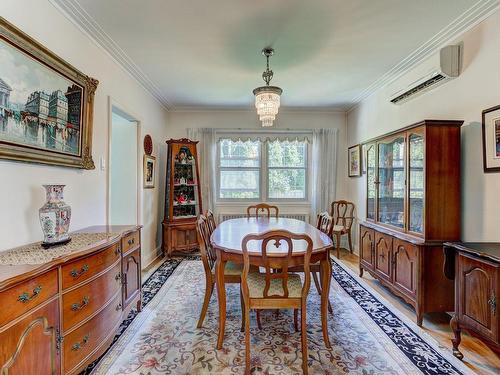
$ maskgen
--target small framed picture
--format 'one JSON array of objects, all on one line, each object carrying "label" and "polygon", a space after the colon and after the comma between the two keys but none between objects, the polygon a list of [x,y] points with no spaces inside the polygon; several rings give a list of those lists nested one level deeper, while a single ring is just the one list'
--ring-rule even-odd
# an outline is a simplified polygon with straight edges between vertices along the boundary
[{"label": "small framed picture", "polygon": [[361,176],[361,145],[357,144],[359,145],[352,146],[348,148],[348,176],[351,177],[357,177]]},{"label": "small framed picture", "polygon": [[500,106],[496,106],[485,110],[482,113],[482,127],[483,149],[483,167],[485,173],[500,172]]},{"label": "small framed picture", "polygon": [[156,158],[150,155],[144,155],[144,161],[143,170],[144,178],[143,187],[146,189],[155,187],[155,174]]}]

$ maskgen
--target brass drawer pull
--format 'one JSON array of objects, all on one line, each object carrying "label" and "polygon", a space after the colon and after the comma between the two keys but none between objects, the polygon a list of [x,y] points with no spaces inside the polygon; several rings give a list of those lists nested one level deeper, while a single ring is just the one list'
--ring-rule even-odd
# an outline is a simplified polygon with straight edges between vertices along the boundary
[{"label": "brass drawer pull", "polygon": [[20,295],[18,297],[17,301],[24,303],[26,303],[32,300],[39,295],[42,289],[41,285],[37,285],[33,290],[32,294],[30,295],[29,296],[28,292],[24,292]]},{"label": "brass drawer pull", "polygon": [[115,251],[115,255],[119,255],[120,253],[120,247],[118,246],[116,246]]},{"label": "brass drawer pull", "polygon": [[80,270],[74,269],[73,268],[70,272],[70,274],[73,278],[77,278],[79,277],[85,273],[89,270],[89,266],[86,264],[84,264]]},{"label": "brass drawer pull", "polygon": [[128,245],[133,245],[135,241],[135,240],[136,239],[132,238],[128,240]]},{"label": "brass drawer pull", "polygon": [[73,311],[77,311],[81,310],[88,305],[90,301],[90,297],[85,295],[81,303],[73,303],[71,306],[71,310]]},{"label": "brass drawer pull", "polygon": [[122,305],[120,302],[116,307],[116,311],[118,311],[122,309]]},{"label": "brass drawer pull", "polygon": [[86,344],[88,343],[90,336],[90,334],[88,334],[84,336],[81,342],[76,342],[78,343],[73,344],[71,349],[74,351],[78,351],[80,349]]},{"label": "brass drawer pull", "polygon": [[494,317],[496,314],[496,297],[494,291],[492,290],[491,294],[491,298],[486,302],[490,305],[491,309],[491,311]]},{"label": "brass drawer pull", "polygon": [[118,281],[120,280],[121,282],[122,276],[120,272],[115,276],[115,280]]}]

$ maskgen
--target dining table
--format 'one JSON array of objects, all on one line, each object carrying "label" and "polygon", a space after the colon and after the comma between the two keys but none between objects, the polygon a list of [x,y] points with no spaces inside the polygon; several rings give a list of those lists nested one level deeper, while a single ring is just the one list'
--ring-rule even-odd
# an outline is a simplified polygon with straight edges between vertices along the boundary
[{"label": "dining table", "polygon": [[[328,299],[332,272],[330,256],[330,252],[333,247],[332,239],[326,234],[307,222],[291,218],[259,217],[250,217],[232,219],[221,222],[216,228],[212,234],[210,241],[217,254],[215,273],[219,307],[219,330],[217,344],[217,349],[222,349],[225,331],[226,309],[226,295],[224,279],[225,264],[229,261],[243,265],[242,240],[247,234],[261,234],[265,232],[276,230],[284,230],[299,234],[306,234],[312,239],[313,248],[309,264],[320,263],[321,303],[321,321],[324,343],[327,348],[331,349],[328,333],[327,321],[328,315]],[[289,268],[302,266],[304,253],[307,245],[304,241],[293,241],[293,250],[292,257],[288,264]],[[259,244],[254,241],[248,244],[250,264],[257,266],[265,266]],[[288,250],[280,247],[267,252],[267,257],[274,256],[273,262],[279,269],[280,259],[285,263],[287,259]]]}]

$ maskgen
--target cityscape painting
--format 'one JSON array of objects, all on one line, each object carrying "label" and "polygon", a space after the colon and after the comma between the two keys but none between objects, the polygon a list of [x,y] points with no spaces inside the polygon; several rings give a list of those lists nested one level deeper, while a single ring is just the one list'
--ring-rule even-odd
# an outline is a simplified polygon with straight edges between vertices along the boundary
[{"label": "cityscape painting", "polygon": [[98,81],[84,75],[0,17],[0,157],[16,160],[29,161],[91,169],[94,167],[91,155],[93,100]]}]

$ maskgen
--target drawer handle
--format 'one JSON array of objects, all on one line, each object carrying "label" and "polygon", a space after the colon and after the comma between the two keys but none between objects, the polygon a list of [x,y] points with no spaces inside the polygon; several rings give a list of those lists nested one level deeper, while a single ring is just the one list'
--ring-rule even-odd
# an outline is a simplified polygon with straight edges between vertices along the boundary
[{"label": "drawer handle", "polygon": [[89,270],[89,266],[86,264],[84,264],[80,270],[74,269],[71,270],[70,273],[71,276],[76,279],[77,278],[78,278]]},{"label": "drawer handle", "polygon": [[77,351],[81,349],[85,344],[87,344],[90,338],[90,334],[88,334],[84,336],[81,342],[76,342],[78,343],[73,344],[71,349],[74,351]]},{"label": "drawer handle", "polygon": [[122,305],[120,302],[116,307],[116,311],[118,311],[122,309]]},{"label": "drawer handle", "polygon": [[120,253],[120,248],[118,245],[115,249],[115,255],[121,254]]},{"label": "drawer handle", "polygon": [[128,245],[133,245],[135,241],[135,240],[136,239],[132,238],[128,240]]},{"label": "drawer handle", "polygon": [[115,280],[118,281],[120,280],[121,282],[122,276],[120,272],[115,276]]},{"label": "drawer handle", "polygon": [[73,311],[77,311],[81,310],[88,305],[90,301],[90,297],[85,295],[81,303],[73,303],[71,307],[72,312]]},{"label": "drawer handle", "polygon": [[33,290],[32,294],[30,295],[29,296],[28,292],[24,292],[20,295],[19,295],[17,300],[20,302],[25,303],[26,303],[32,300],[37,297],[40,293],[42,289],[41,285],[37,285]]},{"label": "drawer handle", "polygon": [[496,312],[496,297],[494,291],[492,290],[491,294],[491,298],[486,302],[490,305],[493,316],[495,316]]}]

